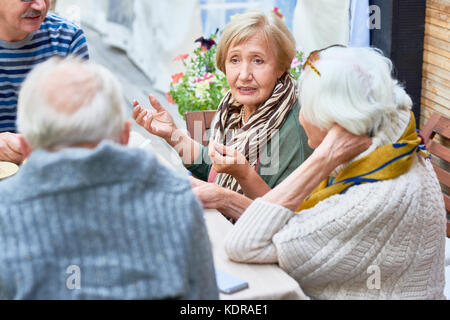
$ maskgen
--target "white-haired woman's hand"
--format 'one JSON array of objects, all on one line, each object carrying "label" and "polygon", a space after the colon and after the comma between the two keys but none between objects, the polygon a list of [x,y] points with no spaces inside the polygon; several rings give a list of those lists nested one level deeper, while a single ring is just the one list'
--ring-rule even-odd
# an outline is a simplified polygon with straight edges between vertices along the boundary
[{"label": "white-haired woman's hand", "polygon": [[330,162],[336,167],[349,161],[368,149],[372,143],[372,140],[366,135],[362,135],[358,136],[351,133],[338,125],[334,125],[328,132],[328,133],[320,145],[316,150],[316,152],[321,152],[326,155]]},{"label": "white-haired woman's hand", "polygon": [[224,173],[229,174],[237,179],[241,179],[248,175],[249,171],[253,169],[249,163],[244,155],[238,151],[234,149],[215,142],[211,138],[209,145],[208,154],[212,162],[213,167],[217,173]]},{"label": "white-haired woman's hand", "polygon": [[171,139],[174,133],[177,129],[173,118],[170,114],[160,103],[153,95],[149,96],[150,103],[155,110],[156,111],[149,110],[144,108],[140,106],[139,102],[135,100],[133,104],[133,111],[132,116],[136,123],[143,127],[150,133],[157,136],[161,137],[167,141]]}]

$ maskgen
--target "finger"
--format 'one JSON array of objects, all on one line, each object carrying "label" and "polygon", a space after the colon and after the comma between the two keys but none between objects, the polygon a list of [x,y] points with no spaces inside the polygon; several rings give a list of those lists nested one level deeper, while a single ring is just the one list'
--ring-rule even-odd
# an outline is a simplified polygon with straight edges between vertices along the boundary
[{"label": "finger", "polygon": [[137,100],[133,100],[133,107],[135,107],[139,105],[139,102]]},{"label": "finger", "polygon": [[24,158],[22,154],[18,153],[7,147],[2,150],[2,159],[0,160],[11,162],[16,164],[20,164],[23,160],[23,158]]},{"label": "finger", "polygon": [[189,177],[189,181],[190,181],[192,187],[199,187],[206,184],[206,182],[205,182],[193,177]]},{"label": "finger", "polygon": [[226,150],[225,146],[217,143],[215,143],[214,146],[214,150],[219,153],[223,155],[225,155],[226,151]]},{"label": "finger", "polygon": [[222,155],[224,159],[222,160],[226,161],[228,161],[224,163],[228,163],[239,164],[239,159],[240,159],[238,150],[234,149],[234,148],[219,144],[216,143],[215,148],[216,152]]},{"label": "finger", "polygon": [[144,123],[144,128],[148,130],[148,131],[152,133],[156,133],[158,130],[152,126],[153,118],[154,120],[153,114],[149,113],[148,115],[147,113],[146,119]]},{"label": "finger", "polygon": [[158,111],[156,112],[165,112],[166,110],[160,103],[153,95],[150,95],[149,98],[151,104],[154,109]]},{"label": "finger", "polygon": [[144,119],[147,115],[147,113],[144,109],[143,111],[141,111],[138,115],[135,120],[139,125],[144,126],[145,122],[145,119]]},{"label": "finger", "polygon": [[190,183],[191,187],[191,188],[195,188],[197,185],[196,179],[192,177],[189,177],[188,179]]},{"label": "finger", "polygon": [[135,121],[136,119],[142,111],[143,109],[138,103],[137,105],[132,105],[134,106],[133,108],[132,117]]},{"label": "finger", "polygon": [[7,148],[8,148],[14,153],[21,155],[23,154],[22,146],[18,137],[17,135],[6,141]]},{"label": "finger", "polygon": [[222,153],[215,151],[212,154],[211,160],[212,158],[215,165],[222,165],[227,164],[226,159],[226,157],[222,155]]},{"label": "finger", "polygon": [[208,146],[208,155],[211,157],[213,154],[215,149],[214,145],[215,145],[213,138],[210,138]]},{"label": "finger", "polygon": [[237,157],[237,150],[231,147],[227,147],[227,146],[221,144],[215,143],[215,149],[216,151],[224,156],[232,156]]}]

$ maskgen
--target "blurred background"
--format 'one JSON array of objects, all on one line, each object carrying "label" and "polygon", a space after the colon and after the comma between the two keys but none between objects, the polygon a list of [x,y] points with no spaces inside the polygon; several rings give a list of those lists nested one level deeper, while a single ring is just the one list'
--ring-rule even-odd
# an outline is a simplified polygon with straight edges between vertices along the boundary
[{"label": "blurred background", "polygon": [[418,124],[422,127],[433,112],[450,116],[450,77],[449,20],[450,8],[448,0],[164,0],[52,0],[52,11],[81,25],[86,33],[92,60],[106,66],[118,76],[125,89],[125,98],[130,107],[134,98],[148,105],[148,94],[153,93],[162,101],[176,119],[178,126],[185,127],[184,120],[178,113],[176,106],[168,103],[165,94],[169,89],[172,75],[184,71],[183,64],[172,60],[178,55],[190,53],[199,46],[193,42],[201,36],[208,37],[218,29],[222,29],[233,15],[252,9],[259,9],[267,12],[276,7],[280,8],[287,26],[293,33],[297,44],[305,53],[337,43],[354,46],[372,46],[380,48],[395,64],[394,76],[403,83],[414,102],[413,110]]},{"label": "blurred background", "polygon": [[[234,15],[253,9],[258,9],[267,13],[277,7],[281,10],[286,24],[296,38],[296,43],[307,51],[311,51],[324,42],[330,42],[330,38],[339,43],[355,43],[366,46],[370,45],[369,32],[367,25],[369,0],[330,0],[169,0],[163,1],[143,0],[53,0],[53,8],[56,13],[100,34],[102,43],[124,50],[129,58],[151,81],[155,89],[165,93],[169,90],[170,75],[180,71],[182,67],[181,63],[174,63],[173,58],[180,54],[191,53],[197,45],[193,42],[201,36],[208,37],[218,29],[222,30]],[[315,20],[318,26],[311,32],[301,32]],[[358,36],[349,29],[361,30]],[[360,27],[353,27],[358,23]]]}]

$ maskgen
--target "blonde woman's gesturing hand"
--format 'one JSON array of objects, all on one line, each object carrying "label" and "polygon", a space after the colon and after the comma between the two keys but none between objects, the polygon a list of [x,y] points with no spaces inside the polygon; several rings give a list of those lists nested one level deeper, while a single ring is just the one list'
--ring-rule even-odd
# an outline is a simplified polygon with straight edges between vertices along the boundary
[{"label": "blonde woman's gesturing hand", "polygon": [[141,106],[138,101],[135,100],[133,104],[133,111],[132,116],[136,123],[145,128],[148,132],[152,134],[160,137],[166,140],[170,140],[173,134],[177,129],[173,118],[170,114],[160,103],[153,95],[149,96],[150,103],[155,111],[146,109]]}]

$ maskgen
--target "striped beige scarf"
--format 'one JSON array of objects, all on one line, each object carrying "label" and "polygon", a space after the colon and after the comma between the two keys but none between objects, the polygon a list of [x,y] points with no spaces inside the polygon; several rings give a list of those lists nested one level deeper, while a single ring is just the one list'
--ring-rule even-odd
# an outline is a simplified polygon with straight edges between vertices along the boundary
[{"label": "striped beige scarf", "polygon": [[[237,150],[244,155],[252,167],[256,170],[259,161],[260,153],[264,151],[267,144],[278,132],[286,120],[297,100],[297,85],[295,80],[289,73],[285,73],[276,84],[273,93],[267,101],[255,111],[246,124],[242,127],[241,112],[243,105],[238,103],[229,92],[225,96],[219,106],[217,114],[211,128],[213,128],[211,134],[215,141]],[[219,173],[215,179],[215,183],[228,189],[241,193],[243,193],[242,188],[233,176],[227,174]]]}]

